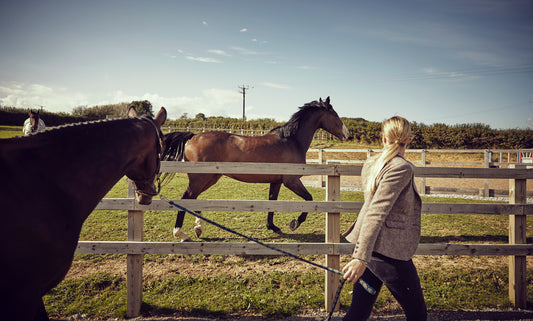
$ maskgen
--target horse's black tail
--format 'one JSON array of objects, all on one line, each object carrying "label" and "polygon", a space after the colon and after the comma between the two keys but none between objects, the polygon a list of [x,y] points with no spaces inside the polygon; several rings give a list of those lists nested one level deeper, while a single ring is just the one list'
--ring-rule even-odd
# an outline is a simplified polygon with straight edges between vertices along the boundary
[{"label": "horse's black tail", "polygon": [[[161,161],[184,161],[184,151],[186,142],[194,136],[195,134],[191,132],[173,132],[171,133],[165,134],[163,139],[165,147],[161,156]],[[164,185],[168,183],[172,180],[176,173],[159,173],[161,184]]]}]

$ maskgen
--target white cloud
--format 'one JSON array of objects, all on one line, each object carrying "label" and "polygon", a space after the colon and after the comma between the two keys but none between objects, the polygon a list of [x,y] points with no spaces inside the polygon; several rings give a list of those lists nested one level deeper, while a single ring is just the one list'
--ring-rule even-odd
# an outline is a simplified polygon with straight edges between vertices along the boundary
[{"label": "white cloud", "polygon": [[210,53],[217,54],[217,55],[224,56],[231,56],[228,53],[222,50],[215,49],[211,49],[207,51]]},{"label": "white cloud", "polygon": [[64,88],[55,88],[39,84],[31,84],[12,82],[0,86],[0,105],[5,106],[24,108],[29,108],[42,107],[51,112],[70,112],[70,110],[65,110],[65,106],[69,109],[82,105],[87,105],[88,101],[87,95]]},{"label": "white cloud", "polygon": [[208,63],[220,63],[222,62],[218,60],[213,58],[205,57],[199,57],[187,56],[186,59],[193,61]]},{"label": "white cloud", "polygon": [[162,96],[156,93],[146,93],[140,96],[136,95],[129,95],[120,90],[111,94],[109,100],[100,101],[97,105],[100,105],[123,102],[129,102],[137,100],[147,100],[151,102],[154,112],[158,111],[160,107],[166,107],[169,119],[175,119],[179,118],[186,113],[189,117],[193,117],[199,113],[203,113],[207,116],[241,117],[242,109],[241,96],[237,90],[230,90],[224,89],[213,88],[203,90],[200,96],[184,96],[170,97]]},{"label": "white cloud", "polygon": [[263,55],[266,53],[256,51],[241,47],[236,46],[232,46],[231,49],[243,55]]},{"label": "white cloud", "polygon": [[291,86],[287,85],[288,84],[283,84],[267,82],[263,82],[262,85],[264,85],[264,86],[276,89],[291,89]]},{"label": "white cloud", "polygon": [[145,93],[141,95],[132,95],[123,90],[118,90],[98,95],[76,92],[67,88],[57,88],[39,84],[12,83],[0,83],[0,105],[9,107],[30,108],[38,108],[42,105],[45,110],[52,112],[72,112],[73,108],[80,106],[93,106],[111,104],[141,100],[147,100],[151,102],[155,113],[163,106],[166,108],[171,119],[176,119],[187,113],[190,118],[199,113],[203,113],[208,116],[219,116],[240,118],[242,114],[242,96],[237,89],[228,89],[212,88],[203,90],[200,95],[192,96],[163,96],[157,93]]},{"label": "white cloud", "polygon": [[247,28],[244,28],[240,29],[241,34],[242,32],[246,32],[249,30]]},{"label": "white cloud", "polygon": [[202,25],[207,26],[208,26],[208,22],[206,21],[202,21]]},{"label": "white cloud", "polygon": [[[171,119],[176,119],[187,113],[189,117],[193,117],[199,113],[203,113],[207,116],[222,116],[239,118],[242,114],[242,97],[237,90],[232,90],[213,88],[203,90],[201,96],[191,97],[186,96],[178,97],[161,97],[156,94],[146,94],[140,98],[149,100],[154,107],[154,111],[159,109],[160,106],[164,106],[167,110]],[[130,101],[136,99],[127,99],[123,101]]]},{"label": "white cloud", "polygon": [[420,77],[414,76],[414,78],[419,78],[423,79],[427,78],[448,79],[460,79],[469,76],[465,74],[460,72],[454,71],[442,71],[432,68],[424,68],[422,72],[423,72],[423,75],[419,76]]},{"label": "white cloud", "polygon": [[527,122],[530,127],[533,127],[533,119],[532,118],[528,118]]}]

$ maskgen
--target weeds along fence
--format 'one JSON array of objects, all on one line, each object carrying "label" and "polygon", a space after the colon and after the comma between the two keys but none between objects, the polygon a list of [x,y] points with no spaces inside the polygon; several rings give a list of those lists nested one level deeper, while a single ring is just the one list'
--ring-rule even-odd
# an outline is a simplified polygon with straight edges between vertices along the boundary
[{"label": "weeds along fence", "polygon": [[[340,255],[351,255],[354,245],[340,242],[340,213],[358,213],[362,206],[361,202],[340,202],[340,176],[360,176],[362,165],[324,164],[222,163],[162,162],[161,171],[182,173],[261,174],[322,175],[326,177],[326,199],[322,201],[211,200],[173,200],[178,204],[194,211],[267,212],[298,212],[302,211],[325,213],[325,239],[323,243],[268,243],[297,255],[325,255],[327,266],[336,269],[340,269]],[[526,277],[526,256],[533,256],[533,244],[526,244],[526,217],[533,214],[533,204],[527,204],[526,193],[526,184],[528,179],[533,179],[533,171],[525,168],[463,168],[417,167],[415,173],[417,177],[464,178],[487,178],[509,179],[509,204],[475,204],[423,203],[422,212],[426,214],[472,214],[505,215],[509,217],[509,244],[447,244],[437,243],[419,244],[416,255],[486,255],[509,256],[509,299],[516,307],[525,308],[527,288]],[[143,268],[143,254],[159,254],[250,255],[280,255],[279,253],[252,242],[143,242],[143,211],[149,210],[164,211],[176,211],[176,208],[165,201],[155,199],[151,205],[139,205],[133,200],[131,189],[128,198],[112,199],[103,199],[96,208],[100,210],[128,210],[128,241],[111,242],[107,241],[79,241],[76,253],[95,254],[127,254],[127,317],[139,317],[142,300]],[[338,275],[325,271],[325,308],[331,310],[336,289],[340,281]]]},{"label": "weeds along fence", "polygon": [[[527,168],[533,168],[532,157],[531,157],[533,149],[498,149],[492,150],[476,149],[464,150],[416,149],[407,149],[406,154],[414,155],[419,160],[411,160],[415,165],[421,167],[438,166],[492,168],[509,168],[523,165]],[[363,164],[365,160],[374,154],[381,151],[380,149],[309,149],[308,152],[306,162],[314,164],[340,163],[345,164]],[[479,188],[442,187],[436,186],[427,186],[425,177],[420,177],[418,180],[419,191],[424,194],[451,193],[465,195],[477,195],[485,197],[504,196],[509,195],[509,190],[503,190],[491,189],[488,178],[484,179]],[[479,161],[462,162],[446,161],[430,161],[428,158],[432,155],[440,155],[449,155],[452,157],[455,155],[469,155],[474,159],[478,159]],[[318,176],[317,186],[325,187],[325,182],[323,176]],[[532,197],[533,193],[529,192],[528,197]]]}]

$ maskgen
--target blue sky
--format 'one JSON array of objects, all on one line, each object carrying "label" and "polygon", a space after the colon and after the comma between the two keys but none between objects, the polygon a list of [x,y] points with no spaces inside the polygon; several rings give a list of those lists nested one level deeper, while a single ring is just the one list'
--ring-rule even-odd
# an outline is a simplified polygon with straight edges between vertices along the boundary
[{"label": "blue sky", "polygon": [[400,115],[418,123],[433,124],[483,123],[495,128],[533,128],[533,0],[361,1],[274,1],[202,1],[98,1],[12,1],[0,0],[0,105],[33,108],[43,106],[46,110],[71,112],[77,106],[90,106],[144,99],[150,100],[156,110],[165,105],[171,118],[202,113],[208,116],[242,117],[242,97],[238,87],[247,84],[246,113],[247,119],[268,118],[285,121],[306,102],[330,96],[332,104],[341,117],[360,117],[373,121],[381,121],[394,115]]}]

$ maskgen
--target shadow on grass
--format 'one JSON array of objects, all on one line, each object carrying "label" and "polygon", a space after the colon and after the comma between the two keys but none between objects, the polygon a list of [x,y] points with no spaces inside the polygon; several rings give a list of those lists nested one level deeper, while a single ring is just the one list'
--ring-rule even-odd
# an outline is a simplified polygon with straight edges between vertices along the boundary
[{"label": "shadow on grass", "polygon": [[[317,243],[324,242],[325,238],[324,234],[307,233],[299,234],[297,232],[293,232],[294,234],[285,234],[280,235],[272,234],[271,236],[263,237],[256,237],[250,236],[259,241],[264,242],[285,242],[283,241],[298,242]],[[198,240],[205,242],[244,242],[249,241],[243,237],[232,235],[228,235],[228,237],[203,237]]]}]

